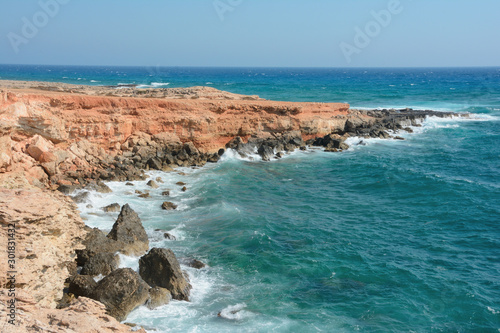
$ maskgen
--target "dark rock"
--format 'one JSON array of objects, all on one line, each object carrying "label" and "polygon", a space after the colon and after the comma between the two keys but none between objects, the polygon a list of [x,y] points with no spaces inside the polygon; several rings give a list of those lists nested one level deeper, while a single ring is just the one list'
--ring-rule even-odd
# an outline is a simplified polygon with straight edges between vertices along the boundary
[{"label": "dark rock", "polygon": [[149,198],[151,197],[149,193],[143,193],[137,196],[140,198]]},{"label": "dark rock", "polygon": [[80,188],[80,186],[74,185],[61,185],[56,189],[62,193],[68,195],[72,193],[79,188]]},{"label": "dark rock", "polygon": [[217,156],[221,156],[225,153],[225,149],[221,149],[223,148],[219,149],[217,154],[219,155]]},{"label": "dark rock", "polygon": [[81,274],[86,275],[96,276],[101,274],[104,275],[108,275],[113,271],[118,268],[119,262],[119,257],[113,253],[107,252],[105,253],[97,253],[89,258],[89,260],[85,264],[82,269]]},{"label": "dark rock", "polygon": [[102,231],[97,228],[94,228],[89,231],[83,243],[86,248],[84,249],[80,249],[75,251],[77,255],[76,261],[78,266],[85,266],[90,259],[92,257],[99,253],[114,253],[120,249],[120,244],[113,240],[106,237],[106,236]]},{"label": "dark rock", "polygon": [[89,200],[90,192],[86,191],[85,191],[71,197],[75,203],[83,203],[88,201]]},{"label": "dark rock", "polygon": [[404,138],[399,136],[395,136],[394,139],[397,140],[406,140]]},{"label": "dark rock", "polygon": [[94,207],[90,204],[88,204],[87,203],[86,208],[90,209]]},{"label": "dark rock", "polygon": [[148,237],[140,219],[136,212],[126,203],[122,208],[117,220],[107,237],[121,243],[121,252],[127,255],[138,255],[147,251],[149,247],[149,242]]},{"label": "dark rock", "polygon": [[197,268],[195,269],[200,269],[206,267],[206,264],[196,259],[189,259],[185,261],[185,264],[190,267]]},{"label": "dark rock", "polygon": [[131,311],[139,306],[144,305],[149,298],[149,287],[147,283],[143,281],[135,271],[129,268],[122,268],[114,271],[97,283],[95,290],[90,294],[91,298],[103,303],[106,307],[107,313],[115,318],[119,321],[123,321]]},{"label": "dark rock", "polygon": [[178,206],[171,202],[163,202],[162,206],[160,207],[164,210],[175,210]]},{"label": "dark rock", "polygon": [[111,193],[112,191],[108,186],[101,181],[98,180],[97,182],[93,183],[89,183],[86,187],[86,189],[92,190],[96,191],[100,193]]},{"label": "dark rock", "polygon": [[153,180],[151,180],[147,183],[148,187],[149,185],[150,187],[155,189],[159,187],[157,183]]},{"label": "dark rock", "polygon": [[185,183],[180,181],[176,183],[176,185],[183,186],[188,185]]},{"label": "dark rock", "polygon": [[276,154],[276,158],[281,158],[285,155],[284,154],[283,152],[279,152]]},{"label": "dark rock", "polygon": [[167,191],[164,191],[162,192],[162,196],[170,196],[170,192],[168,189]]},{"label": "dark rock", "polygon": [[143,192],[139,190],[135,190],[135,193],[138,194],[143,194]]},{"label": "dark rock", "polygon": [[176,240],[176,237],[171,234],[167,232],[164,233],[164,238],[170,240]]},{"label": "dark rock", "polygon": [[263,161],[270,161],[274,154],[273,148],[270,147],[266,145],[261,145],[258,149],[258,153],[261,157]]},{"label": "dark rock", "polygon": [[68,293],[70,293],[78,297],[82,296],[85,297],[89,297],[95,289],[97,285],[95,281],[91,276],[87,275],[74,275],[70,280],[68,289]]},{"label": "dark rock", "polygon": [[103,211],[108,212],[116,212],[120,211],[121,206],[117,203],[112,203],[114,204],[111,204],[102,208]]},{"label": "dark rock", "polygon": [[134,186],[134,184],[130,182],[128,182],[124,185],[129,186]]},{"label": "dark rock", "polygon": [[156,308],[169,303],[172,298],[170,291],[164,288],[158,287],[154,287],[149,290],[149,299],[146,304],[148,308],[152,310]]},{"label": "dark rock", "polygon": [[157,170],[161,170],[162,168],[162,163],[160,159],[156,157],[155,157],[148,159],[147,165],[148,165],[150,169]]},{"label": "dark rock", "polygon": [[189,301],[189,294],[192,287],[185,278],[178,262],[173,252],[169,249],[152,248],[149,253],[140,258],[139,263],[139,271],[140,275],[147,283],[153,287],[157,286],[168,289],[171,293],[173,298],[179,300],[184,300]]},{"label": "dark rock", "polygon": [[187,190],[187,188],[185,185],[181,190],[184,192],[188,191]]}]

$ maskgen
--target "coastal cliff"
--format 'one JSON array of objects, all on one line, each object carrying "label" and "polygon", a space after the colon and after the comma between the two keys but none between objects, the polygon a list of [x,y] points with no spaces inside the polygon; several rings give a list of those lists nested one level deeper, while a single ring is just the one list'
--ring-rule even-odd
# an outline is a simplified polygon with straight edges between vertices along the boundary
[{"label": "coastal cliff", "polygon": [[[90,325],[99,332],[114,331],[122,332],[131,329],[106,314],[103,304],[84,297],[79,298],[63,309],[56,309],[62,298],[65,281],[76,272],[75,251],[84,248],[82,244],[88,233],[73,201],[63,194],[83,186],[103,187],[101,180],[129,180],[144,179],[144,170],[152,169],[168,171],[178,166],[198,166],[217,161],[228,147],[242,154],[255,149],[266,160],[297,148],[305,149],[306,145],[324,146],[328,151],[340,151],[349,147],[343,142],[349,135],[389,138],[387,131],[416,125],[432,111],[419,112],[386,110],[380,112],[352,110],[345,103],[299,103],[266,101],[254,96],[232,94],[205,87],[155,90],[100,88],[54,84],[0,81],[0,219],[2,244],[7,244],[8,224],[16,224],[16,252],[18,269],[16,283],[18,329],[38,328],[43,331],[62,327],[67,331],[85,332],[85,327],[78,327],[78,319],[88,311],[93,321]],[[0,314],[7,309],[9,282],[6,276],[0,276]],[[3,322],[0,326],[2,332],[17,331]],[[0,251],[1,266],[7,264],[6,251]]]}]

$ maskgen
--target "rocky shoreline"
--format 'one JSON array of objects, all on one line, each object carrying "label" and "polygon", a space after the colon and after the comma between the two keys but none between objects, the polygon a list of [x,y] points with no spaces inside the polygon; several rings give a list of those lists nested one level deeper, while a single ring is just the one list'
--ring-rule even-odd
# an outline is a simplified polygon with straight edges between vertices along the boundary
[{"label": "rocky shoreline", "polygon": [[[451,117],[457,114],[419,110],[354,110],[342,103],[300,103],[265,101],[257,97],[232,94],[205,87],[164,89],[148,89],[75,86],[65,84],[0,81],[0,217],[2,244],[6,244],[8,223],[15,222],[18,233],[17,253],[20,268],[16,282],[17,326],[1,322],[0,331],[11,332],[36,328],[43,330],[62,328],[84,333],[85,329],[77,320],[84,308],[92,314],[92,325],[101,332],[113,331],[126,332],[130,327],[119,323],[136,307],[145,304],[151,308],[166,304],[171,298],[188,301],[190,287],[188,275],[181,270],[175,255],[168,249],[149,249],[149,242],[139,217],[128,205],[106,208],[121,212],[109,235],[85,226],[73,201],[68,198],[76,189],[110,191],[102,181],[125,181],[146,180],[145,170],[173,171],[176,167],[200,167],[208,163],[216,163],[228,148],[244,156],[258,154],[263,161],[278,159],[295,150],[322,147],[329,152],[341,152],[349,148],[346,141],[349,137],[403,139],[396,134],[400,131],[410,132],[428,116]],[[139,272],[128,269],[119,269],[116,252],[141,256]],[[5,276],[0,276],[0,313],[6,314],[8,282]],[[0,255],[2,272],[7,260],[3,250]],[[86,200],[84,190],[74,200]],[[165,209],[175,209],[171,203],[165,202]],[[104,276],[96,283],[95,276]],[[158,266],[164,270],[158,275]]]}]

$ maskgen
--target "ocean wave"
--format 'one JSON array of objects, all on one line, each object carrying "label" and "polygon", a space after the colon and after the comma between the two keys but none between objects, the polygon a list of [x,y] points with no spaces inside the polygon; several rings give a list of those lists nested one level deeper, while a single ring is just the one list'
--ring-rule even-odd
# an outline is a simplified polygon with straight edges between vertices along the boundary
[{"label": "ocean wave", "polygon": [[240,303],[238,304],[229,306],[223,309],[218,315],[220,317],[225,319],[234,320],[241,320],[250,317],[253,313],[243,310],[248,306],[244,303]]}]

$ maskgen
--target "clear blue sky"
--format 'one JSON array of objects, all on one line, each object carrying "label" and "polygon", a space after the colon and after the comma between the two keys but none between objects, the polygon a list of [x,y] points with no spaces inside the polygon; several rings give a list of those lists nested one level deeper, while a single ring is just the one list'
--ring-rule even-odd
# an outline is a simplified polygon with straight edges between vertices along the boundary
[{"label": "clear blue sky", "polygon": [[[393,0],[155,0],[0,0],[2,9],[0,13],[0,63],[7,64],[115,65],[182,66],[289,66],[293,67],[396,66],[500,66],[500,0],[399,0],[400,4],[390,18],[377,23],[372,13],[387,9]],[[44,13],[40,3],[49,3],[54,1],[65,2],[52,17]],[[363,31],[370,27],[369,43],[361,37],[355,45],[356,27]],[[27,22],[41,26],[36,33],[23,27]]]}]

